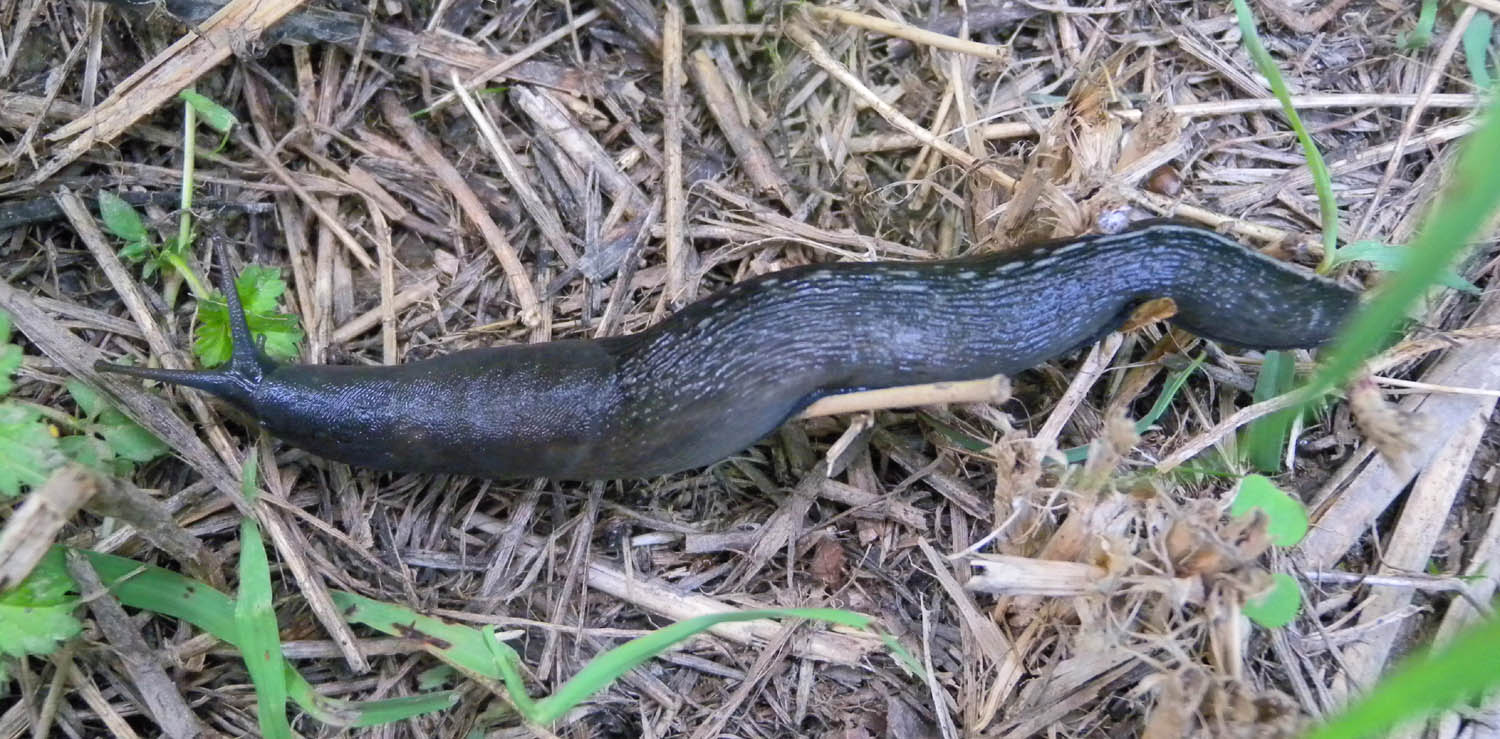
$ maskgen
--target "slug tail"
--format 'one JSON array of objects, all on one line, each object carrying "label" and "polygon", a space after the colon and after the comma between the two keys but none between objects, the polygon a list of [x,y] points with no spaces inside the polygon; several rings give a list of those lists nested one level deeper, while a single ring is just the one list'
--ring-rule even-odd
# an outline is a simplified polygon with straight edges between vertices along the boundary
[{"label": "slug tail", "polygon": [[264,354],[255,343],[247,323],[243,307],[235,286],[235,276],[222,245],[216,242],[214,246],[215,259],[220,265],[219,287],[226,299],[231,337],[231,356],[225,368],[212,370],[182,370],[136,367],[110,363],[100,360],[94,364],[95,371],[119,374],[197,389],[212,394],[246,410],[251,408],[254,391],[264,377],[277,367],[276,363]]}]

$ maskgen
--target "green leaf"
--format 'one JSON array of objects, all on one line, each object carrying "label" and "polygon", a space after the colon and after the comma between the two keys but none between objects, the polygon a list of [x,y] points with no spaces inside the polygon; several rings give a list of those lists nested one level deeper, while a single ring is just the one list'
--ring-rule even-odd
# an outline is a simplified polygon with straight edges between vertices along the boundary
[{"label": "green leaf", "polygon": [[167,445],[148,431],[114,408],[108,408],[98,417],[98,431],[109,444],[114,453],[126,459],[142,463],[151,461],[171,451]]},{"label": "green leaf", "polygon": [[167,453],[169,449],[163,442],[115,409],[100,395],[84,384],[76,380],[66,382],[66,387],[84,415],[83,433],[66,436],[59,440],[59,446],[64,455],[82,464],[109,474],[130,474],[135,469],[133,463],[149,462]]},{"label": "green leaf", "polygon": [[[296,315],[276,313],[279,298],[287,289],[278,269],[250,264],[236,279],[236,287],[246,311],[247,322],[257,341],[263,341],[263,350],[275,359],[296,359],[299,355],[298,346],[304,335]],[[198,336],[194,346],[195,353],[204,367],[214,367],[228,361],[232,344],[228,323],[227,305],[217,298],[199,302],[199,317]]]},{"label": "green leaf", "polygon": [[58,449],[68,459],[95,470],[112,475],[116,472],[116,458],[109,445],[93,434],[86,433],[61,437],[58,441]]},{"label": "green leaf", "polygon": [[1466,63],[1473,82],[1480,91],[1487,91],[1491,86],[1492,80],[1488,65],[1493,26],[1493,21],[1489,13],[1477,12],[1463,33],[1462,40]]},{"label": "green leaf", "polygon": [[[1337,250],[1332,264],[1337,265],[1357,261],[1369,262],[1375,269],[1385,272],[1399,272],[1403,270],[1411,251],[1410,247],[1393,245],[1374,240],[1361,240],[1347,245]],[[1481,290],[1471,282],[1465,279],[1450,267],[1444,267],[1437,280],[1438,284],[1475,295],[1481,294]]]},{"label": "green leaf", "polygon": [[[1255,468],[1265,474],[1274,474],[1281,471],[1283,457],[1290,434],[1291,427],[1299,412],[1298,408],[1290,408],[1253,421],[1245,431],[1245,445],[1248,458]],[[1292,389],[1295,374],[1295,359],[1289,352],[1271,351],[1266,353],[1253,395],[1254,402],[1267,401]]]},{"label": "green leaf", "polygon": [[68,594],[76,590],[76,585],[67,572],[62,549],[54,548],[46,553],[36,567],[19,585],[0,595],[0,655],[15,657],[51,654],[61,642],[81,632],[82,625],[72,614],[78,602]]},{"label": "green leaf", "polygon": [[170,449],[167,445],[148,431],[121,414],[111,409],[101,417],[100,432],[114,454],[134,462],[143,463],[151,461],[167,453]]},{"label": "green leaf", "polygon": [[290,727],[286,716],[287,688],[279,638],[279,630],[273,605],[268,559],[259,529],[254,519],[247,517],[241,521],[240,543],[241,551],[239,564],[240,590],[235,612],[236,627],[239,631],[241,653],[256,689],[258,715],[261,734],[268,737],[291,737]]},{"label": "green leaf", "polygon": [[18,496],[23,486],[35,486],[45,481],[52,470],[63,462],[63,458],[58,449],[55,429],[42,420],[38,412],[27,407],[13,404],[0,404],[0,498]]},{"label": "green leaf", "polygon": [[134,207],[117,195],[108,191],[101,191],[97,197],[102,221],[109,232],[127,245],[120,253],[121,257],[133,262],[137,262],[146,257],[145,251],[149,249],[148,243],[149,235],[143,221]]},{"label": "green leaf", "polygon": [[7,394],[14,388],[14,383],[11,377],[19,368],[22,360],[22,351],[19,346],[9,342],[11,334],[11,318],[4,312],[0,310],[0,397]]},{"label": "green leaf", "polygon": [[75,379],[70,379],[65,384],[65,388],[78,406],[86,420],[92,420],[111,407],[109,403],[101,395],[85,384]]},{"label": "green leaf", "polygon": [[1268,517],[1268,531],[1274,544],[1284,547],[1294,546],[1301,541],[1308,528],[1307,510],[1303,504],[1280,489],[1269,479],[1261,475],[1249,475],[1242,480],[1237,494],[1229,511],[1231,516],[1236,517],[1247,514],[1254,509],[1261,509]]},{"label": "green leaf", "polygon": [[1269,591],[1247,601],[1243,607],[1243,611],[1252,621],[1265,628],[1278,628],[1286,626],[1294,620],[1300,607],[1300,590],[1295,579],[1284,573],[1276,573],[1273,578],[1273,586]]},{"label": "green leaf", "polygon": [[1397,35],[1397,45],[1404,50],[1414,50],[1423,48],[1430,44],[1435,26],[1437,6],[1437,0],[1423,0],[1416,26],[1410,32],[1402,32]]},{"label": "green leaf", "polygon": [[1500,655],[1500,618],[1492,617],[1457,637],[1443,649],[1427,651],[1406,660],[1389,673],[1366,695],[1307,735],[1307,739],[1353,739],[1386,735],[1390,729],[1401,723],[1443,708],[1453,707],[1500,685],[1500,670],[1496,669],[1496,655]]},{"label": "green leaf", "polygon": [[[271,313],[276,311],[281,296],[285,293],[286,285],[281,278],[280,269],[252,264],[246,267],[237,279],[237,286],[240,291],[244,307],[248,313]],[[247,291],[245,284],[251,286]]]},{"label": "green leaf", "polygon": [[221,133],[229,133],[234,126],[238,125],[239,121],[230,111],[215,101],[191,89],[184,89],[179,92],[179,98],[183,100],[194,109],[203,122]]}]

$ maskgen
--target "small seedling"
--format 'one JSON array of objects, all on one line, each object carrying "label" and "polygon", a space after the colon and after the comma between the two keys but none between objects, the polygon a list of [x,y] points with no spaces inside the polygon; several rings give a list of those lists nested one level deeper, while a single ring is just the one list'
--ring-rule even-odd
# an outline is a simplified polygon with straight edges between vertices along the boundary
[{"label": "small seedling", "polygon": [[[248,325],[265,353],[275,359],[294,359],[299,355],[298,346],[304,336],[297,316],[277,312],[278,303],[287,286],[278,269],[249,264],[236,279],[236,288],[245,310]],[[205,367],[215,367],[229,360],[232,345],[227,306],[216,292],[215,297],[199,302],[199,323],[193,352]]]},{"label": "small seedling", "polygon": [[[53,653],[62,642],[78,634],[83,626],[72,614],[78,602],[73,594],[77,587],[67,571],[63,551],[54,548],[44,556],[27,578],[15,587],[0,594],[0,658],[19,658],[31,655],[45,655]],[[9,681],[4,662],[0,660],[0,687]]]},{"label": "small seedling", "polygon": [[149,462],[169,452],[169,447],[149,432],[122,414],[88,386],[76,380],[66,382],[66,388],[77,404],[83,416],[65,424],[79,432],[58,438],[58,447],[63,454],[74,461],[106,474],[127,478],[134,473],[136,464]]},{"label": "small seedling", "polygon": [[[57,430],[44,419],[42,409],[27,404],[6,400],[0,402],[0,499],[18,496],[23,488],[41,484],[55,467],[62,463],[63,457],[58,448]],[[0,311],[0,396],[6,395],[13,387],[12,376],[21,363],[21,348],[9,342],[11,328],[9,316]]]},{"label": "small seedling", "polygon": [[[1280,489],[1265,476],[1251,475],[1243,479],[1228,513],[1233,517],[1252,515],[1256,511],[1263,513],[1267,522],[1267,533],[1275,546],[1290,547],[1300,542],[1308,530],[1308,516],[1303,504]],[[1265,628],[1279,628],[1291,623],[1300,608],[1300,590],[1294,578],[1282,573],[1275,573],[1272,578],[1272,588],[1248,600],[1242,610],[1248,618]]]}]

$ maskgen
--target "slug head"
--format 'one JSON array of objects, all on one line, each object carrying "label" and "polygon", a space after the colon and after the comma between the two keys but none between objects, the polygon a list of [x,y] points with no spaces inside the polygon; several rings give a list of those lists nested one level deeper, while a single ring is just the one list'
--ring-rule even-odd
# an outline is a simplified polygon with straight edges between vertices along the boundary
[{"label": "slug head", "polygon": [[246,411],[252,411],[254,393],[264,377],[277,367],[276,363],[262,352],[252,337],[235,284],[235,275],[222,245],[216,242],[214,246],[215,258],[220,266],[219,283],[227,304],[231,337],[231,358],[223,368],[212,370],[178,370],[136,367],[114,364],[99,360],[94,367],[96,371],[120,374],[198,389],[219,397]]}]

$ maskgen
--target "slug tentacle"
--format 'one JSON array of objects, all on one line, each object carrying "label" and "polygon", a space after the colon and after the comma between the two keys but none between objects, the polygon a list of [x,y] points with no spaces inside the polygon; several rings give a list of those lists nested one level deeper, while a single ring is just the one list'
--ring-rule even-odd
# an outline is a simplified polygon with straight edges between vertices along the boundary
[{"label": "slug tentacle", "polygon": [[199,388],[231,400],[282,440],[325,457],[367,467],[500,478],[611,479],[648,477],[710,464],[746,448],[818,397],[857,390],[1014,374],[1077,349],[1119,326],[1134,306],[1149,298],[1171,297],[1179,308],[1172,321],[1200,335],[1256,349],[1317,346],[1331,339],[1358,303],[1357,294],[1323,278],[1266,257],[1211,230],[1158,221],[1120,232],[1037,245],[1028,251],[930,262],[837,263],[794,268],[737,283],[632,336],[475,349],[397,366],[276,366],[253,345],[228,270],[224,272],[235,348],[228,368],[205,373],[106,366],[102,369]]},{"label": "slug tentacle", "polygon": [[120,374],[198,389],[222,398],[247,411],[251,410],[254,392],[265,376],[275,370],[278,365],[260,350],[249,329],[244,310],[235,285],[235,275],[222,245],[216,242],[214,247],[215,259],[220,265],[219,286],[226,300],[231,341],[231,357],[224,369],[208,370],[181,370],[135,367],[110,363],[100,360],[93,365],[96,371]]}]

